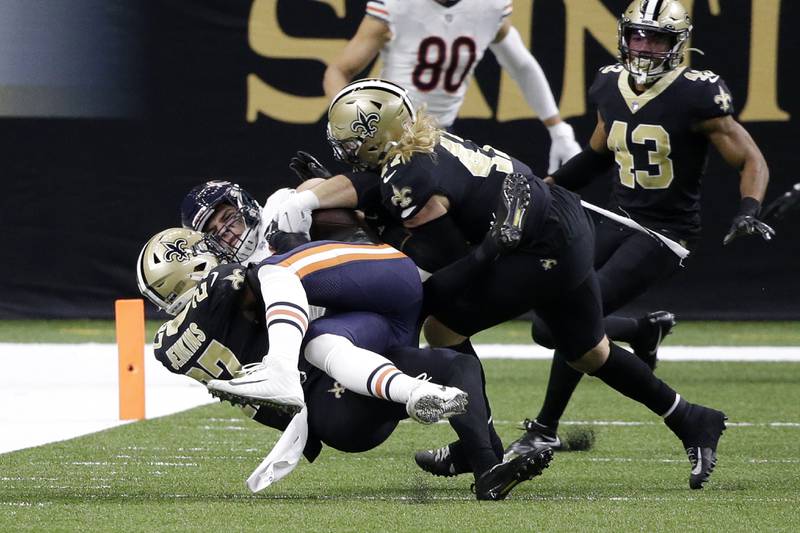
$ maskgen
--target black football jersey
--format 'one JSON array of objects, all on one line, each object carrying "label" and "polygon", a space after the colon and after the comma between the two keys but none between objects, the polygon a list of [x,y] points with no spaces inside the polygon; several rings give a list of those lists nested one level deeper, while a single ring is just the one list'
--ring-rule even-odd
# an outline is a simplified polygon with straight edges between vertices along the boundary
[{"label": "black football jersey", "polygon": [[629,74],[621,64],[602,67],[588,93],[605,123],[609,149],[615,156],[618,171],[614,177],[611,199],[612,207],[621,209],[645,226],[672,231],[682,236],[691,237],[700,231],[700,189],[708,154],[708,140],[703,134],[693,131],[693,126],[702,121],[734,113],[731,95],[723,80],[711,71],[699,71],[681,67],[664,76],[640,95],[635,94],[629,83]]},{"label": "black football jersey", "polygon": [[[171,372],[186,375],[204,383],[214,379],[232,379],[236,371],[246,364],[260,362],[268,350],[268,336],[264,324],[255,322],[242,314],[241,300],[245,283],[246,266],[238,264],[225,264],[214,269],[199,283],[190,302],[183,311],[160,327],[155,336],[153,347],[156,358]],[[280,430],[284,430],[290,418],[267,409],[258,409],[248,407],[243,411],[260,422]],[[303,359],[300,370],[310,371],[310,366]]]},{"label": "black football jersey", "polygon": [[268,348],[267,332],[263,325],[245,319],[241,314],[241,301],[245,280],[246,267],[236,264],[225,264],[211,271],[198,285],[189,305],[172,320],[162,325],[156,334],[153,347],[156,357],[172,372],[186,374],[204,383],[214,379],[232,379],[236,371],[246,364],[261,361]]},{"label": "black football jersey", "polygon": [[[395,220],[402,222],[413,218],[435,194],[449,198],[451,216],[468,241],[476,243],[482,239],[490,227],[504,177],[510,172],[519,172],[529,176],[534,176],[527,165],[488,145],[482,147],[473,142],[443,131],[440,142],[432,154],[414,154],[408,162],[404,164],[398,156],[382,166],[380,177],[380,194],[382,205]],[[537,197],[538,188],[534,187],[532,204],[545,208],[548,203]]]}]

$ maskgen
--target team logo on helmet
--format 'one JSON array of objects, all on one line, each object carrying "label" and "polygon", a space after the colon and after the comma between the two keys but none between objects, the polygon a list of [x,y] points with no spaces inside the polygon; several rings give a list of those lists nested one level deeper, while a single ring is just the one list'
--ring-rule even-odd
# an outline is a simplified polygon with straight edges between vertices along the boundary
[{"label": "team logo on helmet", "polygon": [[368,114],[364,113],[360,107],[357,107],[358,119],[351,123],[350,127],[353,132],[362,136],[372,138],[378,130],[376,124],[380,119],[380,114],[373,112]]},{"label": "team logo on helmet", "polygon": [[190,254],[186,249],[187,243],[186,239],[179,238],[172,242],[163,242],[163,245],[166,249],[164,256],[165,262],[171,262],[176,260],[182,262],[187,260],[190,258]]}]

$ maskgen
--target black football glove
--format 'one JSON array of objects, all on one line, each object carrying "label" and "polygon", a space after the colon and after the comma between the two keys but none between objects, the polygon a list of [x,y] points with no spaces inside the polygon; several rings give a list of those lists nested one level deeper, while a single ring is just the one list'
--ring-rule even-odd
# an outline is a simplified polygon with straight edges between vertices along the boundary
[{"label": "black football glove", "polygon": [[776,220],[780,220],[790,212],[800,208],[800,183],[797,183],[787,192],[775,199],[764,208],[760,218],[765,221]]},{"label": "black football glove", "polygon": [[727,245],[739,236],[756,234],[761,236],[764,240],[769,241],[776,233],[770,226],[751,215],[737,215],[733,220],[730,228],[723,241],[723,245]]},{"label": "black football glove", "polygon": [[295,156],[290,159],[289,168],[299,177],[302,182],[312,178],[329,178],[333,174],[313,156],[305,151],[298,151]]}]

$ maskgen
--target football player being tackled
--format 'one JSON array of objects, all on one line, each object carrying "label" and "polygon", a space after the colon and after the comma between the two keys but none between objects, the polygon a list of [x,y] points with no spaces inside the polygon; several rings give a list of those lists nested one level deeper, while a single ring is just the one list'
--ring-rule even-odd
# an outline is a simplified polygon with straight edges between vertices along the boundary
[{"label": "football player being tackled", "polygon": [[[638,401],[663,418],[668,428],[680,439],[692,463],[690,486],[698,489],[709,477],[716,462],[716,445],[725,427],[723,412],[688,402],[661,380],[638,357],[610,341],[604,332],[602,305],[597,275],[593,267],[594,233],[591,219],[581,206],[579,197],[559,186],[549,186],[533,174],[527,165],[490,146],[481,146],[436,128],[434,121],[423,112],[417,115],[403,88],[385,81],[369,79],[351,83],[332,100],[328,113],[328,139],[338,159],[364,171],[335,175],[309,190],[297,194],[279,207],[278,221],[290,232],[294,221],[301,224],[314,209],[344,207],[383,212],[412,232],[402,248],[407,250],[426,242],[435,244],[442,253],[454,249],[453,243],[480,243],[486,236],[499,198],[515,193],[504,186],[508,173],[523,175],[530,195],[524,205],[514,206],[514,211],[527,211],[518,247],[505,254],[475,276],[467,289],[447,306],[436,311],[426,326],[426,337],[431,344],[468,350],[468,336],[534,309],[552,331],[557,354],[578,371],[591,374],[624,395]],[[451,454],[453,474],[468,471],[468,466]],[[526,453],[530,448],[516,446],[512,453]],[[457,258],[443,258],[443,265]]]},{"label": "football player being tackled", "polygon": [[[579,189],[595,177],[605,175],[616,162],[616,176],[612,188],[610,209],[693,249],[700,232],[700,190],[710,142],[728,163],[739,172],[740,206],[723,241],[726,246],[739,236],[756,235],[769,241],[774,231],[757,218],[768,180],[768,167],[757,145],[743,127],[733,118],[733,102],[725,82],[711,71],[697,71],[681,66],[692,27],[690,16],[677,0],[635,0],[626,9],[618,22],[619,63],[601,68],[589,92],[597,107],[597,124],[587,148],[546,179],[571,190]],[[612,313],[679,269],[679,258],[654,238],[603,218],[597,225],[595,261],[604,314]],[[557,356],[553,361],[546,397],[537,418],[524,422],[527,430],[518,442],[547,444],[557,450],[561,444],[556,432],[560,418],[582,375]],[[662,311],[649,315],[653,342],[638,335],[628,335],[630,344],[658,347],[658,341],[675,324],[673,314]],[[534,318],[533,337],[540,345],[553,346],[552,337],[544,320]],[[628,327],[624,318],[608,317],[618,334]],[[654,367],[656,352],[636,351]]]},{"label": "football player being tackled", "polygon": [[[159,329],[153,346],[157,357],[172,372],[185,374],[204,383],[213,394],[247,407],[257,421],[284,430],[298,415],[308,427],[308,442],[300,445],[312,461],[324,443],[343,451],[364,451],[384,442],[400,419],[410,416],[426,424],[446,417],[465,444],[475,475],[474,489],[478,499],[503,500],[514,486],[541,473],[553,455],[550,449],[536,449],[509,462],[500,462],[488,434],[488,415],[481,400],[466,410],[466,397],[481,398],[483,385],[479,361],[449,350],[419,349],[414,346],[423,289],[415,266],[406,256],[387,245],[322,242],[306,244],[247,267],[238,263],[218,264],[219,258],[210,251],[216,248],[205,235],[182,227],[161,231],[144,246],[137,264],[139,290],[160,308],[177,316]],[[333,309],[318,317],[312,311],[314,305]],[[299,363],[306,380],[301,381],[297,354],[306,355]]]},{"label": "football player being tackled", "polygon": [[[289,189],[278,190],[269,197],[263,209],[243,188],[227,181],[215,180],[194,187],[181,203],[181,219],[184,227],[206,233],[207,241],[217,255],[227,260],[251,264],[269,257],[273,252],[284,253],[308,241],[310,236],[315,239],[373,243],[381,242],[351,209],[317,210],[294,227],[295,233],[274,231],[279,205],[294,198],[296,191]],[[499,221],[479,245],[455,262],[442,269],[432,262],[438,253],[430,253],[443,247],[434,243],[428,251],[424,245],[411,246],[405,229],[384,216],[372,214],[368,220],[381,237],[397,248],[402,247],[412,255],[423,280],[423,311],[420,321],[441,306],[446,306],[471,280],[478,271],[487,267],[496,256],[516,246],[519,241],[528,191],[526,177],[516,174],[505,176],[506,189],[512,194],[501,196],[494,218]],[[331,176],[330,172],[309,154],[298,152],[288,166],[303,182],[298,189],[308,188]],[[313,361],[332,357],[320,343],[308,343],[304,355]],[[492,447],[498,460],[503,457],[503,444],[490,420],[488,427]],[[377,357],[368,365],[368,352],[359,352],[363,366],[380,365],[383,361]],[[491,413],[484,389],[482,399],[472,397],[472,401],[483,401],[487,412]],[[345,350],[336,354],[348,361],[348,356]],[[357,347],[361,345],[358,338],[348,338]],[[313,316],[321,316],[324,312],[316,310]],[[437,274],[431,277],[428,272],[437,269]],[[485,382],[481,366],[481,379]]]}]

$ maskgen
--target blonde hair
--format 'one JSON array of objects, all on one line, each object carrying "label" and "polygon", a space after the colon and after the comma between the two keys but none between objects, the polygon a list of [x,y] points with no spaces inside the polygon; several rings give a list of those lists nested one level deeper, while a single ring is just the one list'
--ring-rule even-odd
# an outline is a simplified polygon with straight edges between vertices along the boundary
[{"label": "blonde hair", "polygon": [[397,141],[393,142],[387,153],[383,161],[391,161],[399,156],[403,163],[407,163],[415,153],[428,153],[433,154],[435,146],[439,143],[440,137],[440,130],[438,127],[438,122],[435,117],[427,112],[426,106],[423,105],[416,113],[416,119],[413,123],[409,121],[403,125],[403,133]]}]

